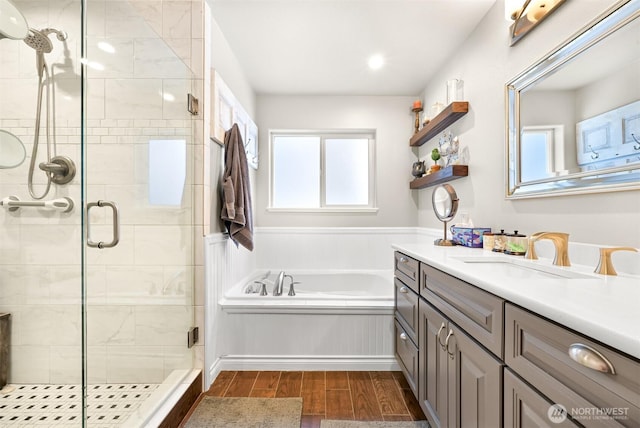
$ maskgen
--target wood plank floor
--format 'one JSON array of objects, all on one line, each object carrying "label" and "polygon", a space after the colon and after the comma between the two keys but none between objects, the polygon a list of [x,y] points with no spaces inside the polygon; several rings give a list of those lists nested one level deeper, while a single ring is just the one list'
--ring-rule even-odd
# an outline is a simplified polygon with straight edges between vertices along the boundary
[{"label": "wood plank floor", "polygon": [[406,421],[426,419],[401,372],[379,372],[359,371],[353,372],[325,371],[223,371],[218,376],[210,388],[203,395],[223,397],[262,397],[267,398],[290,397],[303,397],[303,407],[301,428],[319,428],[321,419],[359,420],[364,421]]}]

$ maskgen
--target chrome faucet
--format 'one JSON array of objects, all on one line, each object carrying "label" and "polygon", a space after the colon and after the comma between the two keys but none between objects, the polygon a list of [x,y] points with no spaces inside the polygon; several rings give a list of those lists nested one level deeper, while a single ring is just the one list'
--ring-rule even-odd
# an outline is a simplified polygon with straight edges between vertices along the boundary
[{"label": "chrome faucet", "polygon": [[282,295],[283,288],[283,284],[285,275],[284,271],[280,271],[280,272],[274,285],[273,294],[273,296],[278,296]]},{"label": "chrome faucet", "polygon": [[295,291],[294,294],[291,294],[293,289],[293,283],[294,285],[293,277],[290,275],[286,275],[284,271],[281,271],[278,275],[277,279],[274,285],[273,296],[278,296],[282,295],[283,291],[283,287],[285,278],[289,278],[291,281],[290,289],[289,290],[289,296],[294,295],[295,295]]},{"label": "chrome faucet", "polygon": [[535,251],[534,242],[541,240],[548,239],[552,241],[555,247],[555,255],[553,264],[559,266],[571,266],[568,255],[568,242],[569,234],[560,232],[538,232],[530,235],[528,242],[528,248],[524,259],[537,260],[538,258]]}]

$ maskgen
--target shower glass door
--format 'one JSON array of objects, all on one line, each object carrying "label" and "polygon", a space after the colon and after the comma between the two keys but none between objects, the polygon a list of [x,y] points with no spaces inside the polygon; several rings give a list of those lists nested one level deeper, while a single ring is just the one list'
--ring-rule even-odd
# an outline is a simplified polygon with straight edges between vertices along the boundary
[{"label": "shower glass door", "polygon": [[94,0],[87,2],[87,24],[85,44],[86,101],[84,142],[86,202],[90,205],[87,218],[89,247],[85,251],[86,302],[87,410],[88,425],[116,424],[129,418],[138,418],[132,426],[143,425],[153,406],[154,396],[193,365],[193,351],[187,347],[187,332],[193,324],[194,244],[194,147],[192,135],[196,122],[187,109],[187,94],[193,93],[194,75],[192,71],[192,22],[200,17],[196,2],[166,2]]},{"label": "shower glass door", "polygon": [[[187,347],[187,331],[194,323],[193,293],[196,273],[204,270],[195,262],[201,229],[194,201],[203,187],[193,174],[201,145],[194,142],[194,131],[202,124],[187,111],[187,94],[201,86],[201,71],[193,72],[201,63],[193,26],[201,20],[201,2],[161,2],[104,0],[52,2],[12,0],[33,30],[23,39],[0,38],[0,277],[0,315],[0,336],[0,385],[5,371],[7,384],[0,394],[0,426],[50,425],[103,427],[143,425],[154,414],[154,398],[194,366],[194,352]],[[72,160],[76,173],[67,183],[63,169],[70,168],[65,159]]]}]

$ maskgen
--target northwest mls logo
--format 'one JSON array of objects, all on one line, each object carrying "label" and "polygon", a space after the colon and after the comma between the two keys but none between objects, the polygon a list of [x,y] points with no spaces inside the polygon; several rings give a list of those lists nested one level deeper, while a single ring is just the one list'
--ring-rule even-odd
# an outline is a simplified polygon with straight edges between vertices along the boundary
[{"label": "northwest mls logo", "polygon": [[549,419],[552,423],[559,424],[563,422],[567,419],[567,414],[568,414],[567,410],[563,405],[559,404],[554,404],[549,407],[547,414]]}]

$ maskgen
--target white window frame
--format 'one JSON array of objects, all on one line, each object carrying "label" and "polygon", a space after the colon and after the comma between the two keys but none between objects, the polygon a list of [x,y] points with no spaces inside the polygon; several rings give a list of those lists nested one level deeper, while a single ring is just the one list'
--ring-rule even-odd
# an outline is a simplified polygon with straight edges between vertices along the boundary
[{"label": "white window frame", "polygon": [[[519,144],[523,144],[524,134],[530,133],[541,134],[545,134],[546,147],[545,170],[549,176],[553,176],[558,169],[558,165],[564,168],[565,162],[565,157],[562,151],[564,146],[564,140],[563,136],[564,130],[564,125],[542,125],[538,126],[523,126],[522,133]],[[522,165],[518,165],[518,181],[522,183],[521,177],[522,173]],[[539,179],[526,181],[526,183],[533,183],[539,180],[544,180],[548,177],[540,177]],[[519,153],[523,149],[518,148]],[[520,153],[517,158],[521,158]]]},{"label": "white window frame", "polygon": [[[376,199],[376,175],[375,170],[376,162],[375,149],[376,131],[372,129],[320,130],[296,130],[282,129],[282,130],[269,130],[269,205],[266,210],[270,212],[319,213],[333,212],[340,213],[369,213],[378,211]],[[320,138],[320,182],[320,206],[316,208],[297,208],[273,207],[274,169],[273,140],[276,136],[297,136],[316,137]],[[369,192],[367,205],[326,205],[325,148],[325,139],[340,139],[338,138],[368,139],[368,150],[369,154],[368,165],[368,174]]]}]

